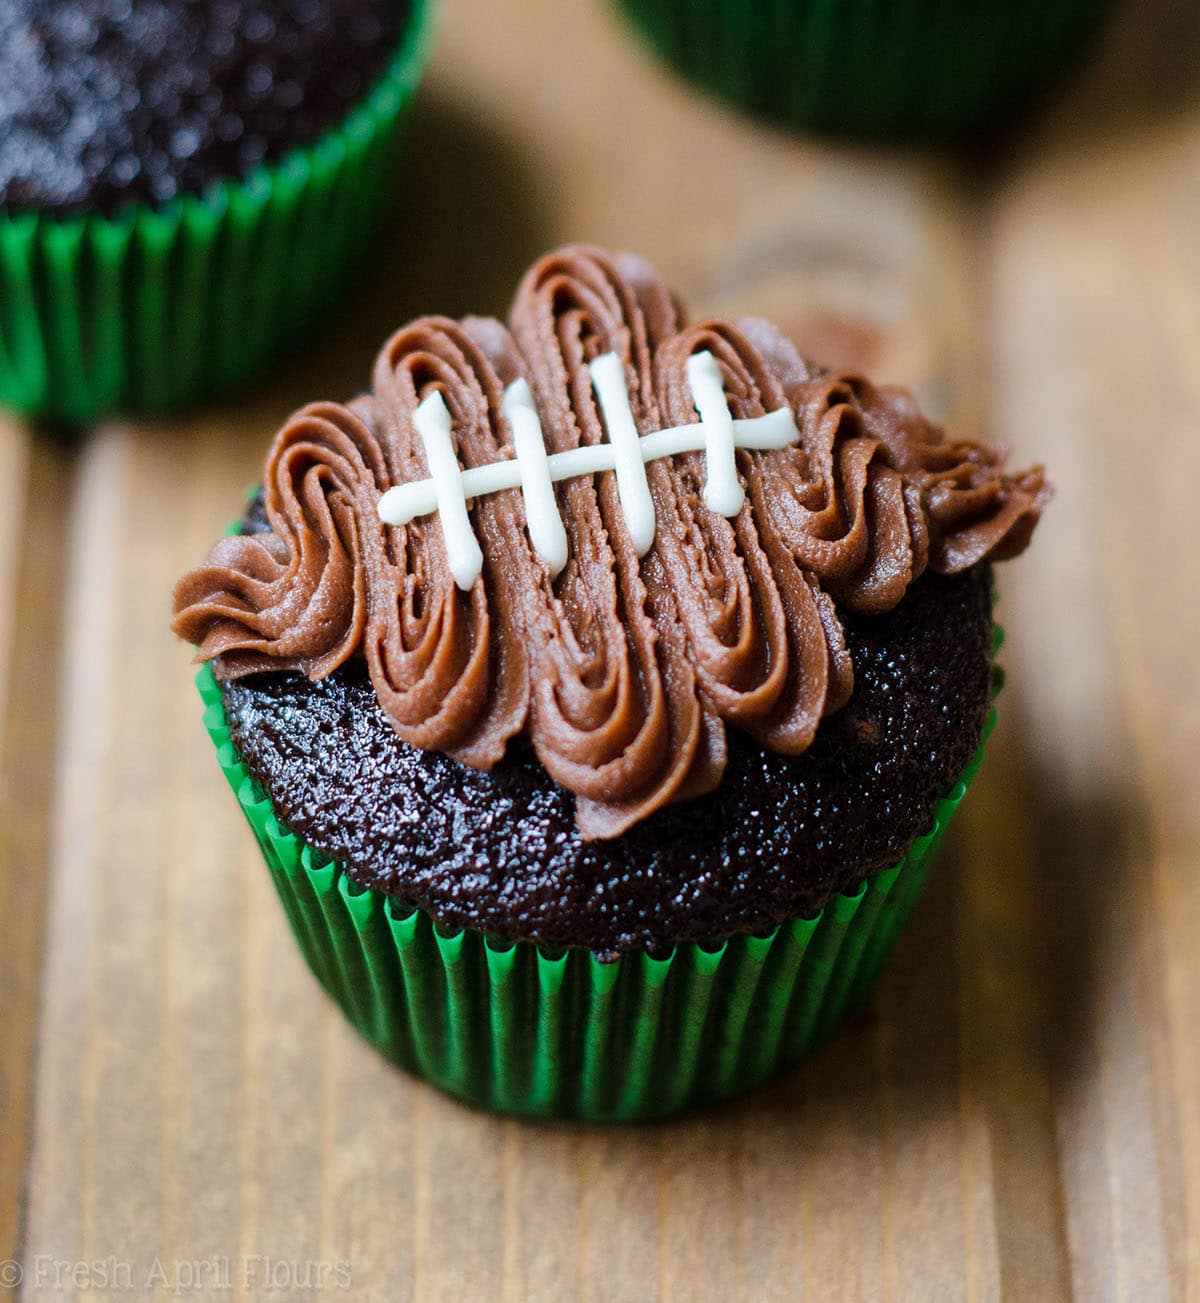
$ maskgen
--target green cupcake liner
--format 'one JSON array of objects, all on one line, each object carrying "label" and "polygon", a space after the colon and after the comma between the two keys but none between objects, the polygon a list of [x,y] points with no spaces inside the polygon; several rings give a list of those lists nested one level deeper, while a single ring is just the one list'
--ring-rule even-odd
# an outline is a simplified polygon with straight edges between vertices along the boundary
[{"label": "green cupcake liner", "polygon": [[402,43],[373,87],[337,127],[241,180],[219,181],[201,195],[182,196],[158,209],[143,201],[110,218],[97,213],[62,217],[35,212],[11,214],[0,209],[0,403],[41,418],[85,425],[114,410],[167,413],[237,389],[309,335],[357,260],[386,205],[398,168],[401,129],[431,41],[431,0],[414,0]]},{"label": "green cupcake liner", "polygon": [[216,755],[260,846],[296,940],[311,969],[357,1030],[386,1057],[465,1101],[494,1110],[551,1118],[607,1121],[660,1116],[746,1090],[813,1049],[846,1015],[864,1003],[918,899],[945,831],[979,765],[996,713],[990,712],[978,751],[954,787],[937,805],[933,826],[913,843],[901,862],[835,899],[816,917],[794,919],[762,935],[742,935],[712,944],[679,944],[668,954],[634,953],[606,963],[584,950],[553,950],[530,943],[507,943],[470,930],[444,931],[425,913],[355,884],[342,868],[284,827],[231,741],[221,690],[207,664],[196,677]]},{"label": "green cupcake liner", "polygon": [[800,128],[881,138],[922,139],[949,137],[983,127],[1020,106],[1051,81],[1093,35],[1111,0],[891,0],[617,0],[644,37],[666,60],[707,89],[743,107]]}]

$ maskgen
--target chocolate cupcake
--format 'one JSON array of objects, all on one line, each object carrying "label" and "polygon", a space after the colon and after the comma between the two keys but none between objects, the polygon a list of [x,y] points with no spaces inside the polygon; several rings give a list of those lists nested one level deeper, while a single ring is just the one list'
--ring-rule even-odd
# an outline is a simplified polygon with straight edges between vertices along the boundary
[{"label": "chocolate cupcake", "polygon": [[1088,44],[1109,7],[1109,0],[1005,0],[888,0],[776,0],[771,4],[732,0],[617,0],[639,33],[672,65],[707,89],[744,108],[799,128],[877,138],[921,141],[961,136],[991,125],[1024,106],[1052,82]]},{"label": "chocolate cupcake", "polygon": [[1050,493],[1039,469],[1009,474],[998,451],[944,439],[904,392],[812,366],[765,321],[687,323],[679,302],[642,260],[571,246],[536,263],[519,288],[509,320],[424,318],[396,333],[378,356],[371,391],[347,405],[320,402],[296,413],[274,439],[260,491],[236,530],[175,588],[175,631],[199,648],[206,726],[263,850],[305,958],[357,1028],[388,1056],[466,1099],[508,1111],[599,1119],[656,1115],[745,1088],[806,1051],[866,996],[921,888],[940,837],[978,763],[994,697],[991,563],[1023,551]]},{"label": "chocolate cupcake", "polygon": [[426,0],[13,0],[0,11],[0,401],[37,415],[83,423],[115,408],[167,410],[232,389],[307,334],[340,285],[390,191],[403,112],[414,89],[427,43]]}]

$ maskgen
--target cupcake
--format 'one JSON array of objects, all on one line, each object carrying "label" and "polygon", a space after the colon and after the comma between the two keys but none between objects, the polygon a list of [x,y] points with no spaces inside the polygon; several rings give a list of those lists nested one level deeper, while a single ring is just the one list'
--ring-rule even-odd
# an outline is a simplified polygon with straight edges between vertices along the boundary
[{"label": "cupcake", "polygon": [[1108,0],[1068,0],[1050,5],[1037,0],[1010,0],[1004,5],[973,0],[915,0],[884,4],[866,0],[780,0],[770,5],[740,0],[618,0],[638,31],[671,64],[707,89],[744,108],[800,128],[873,137],[917,140],[958,136],[987,126],[1025,105],[1085,47],[1108,7]]},{"label": "cupcake", "polygon": [[813,366],[764,321],[687,323],[681,303],[644,261],[575,245],[546,256],[525,275],[507,321],[422,317],[386,342],[365,396],[303,407],[277,434],[245,517],[174,590],[175,632],[197,647],[206,727],[263,852],[305,959],[359,1031],[390,1058],[468,1101],[512,1112],[601,1120],[658,1115],[744,1089],[807,1051],[867,995],[922,887],[938,842],[978,763],[995,691],[991,564],[1024,550],[1050,493],[1039,469],[1007,473],[1001,452],[943,438],[905,392]]},{"label": "cupcake", "polygon": [[308,333],[336,293],[388,195],[403,112],[412,94],[427,42],[426,0],[11,0],[0,8],[0,402],[40,417],[82,424],[116,408],[166,411],[235,388]]}]

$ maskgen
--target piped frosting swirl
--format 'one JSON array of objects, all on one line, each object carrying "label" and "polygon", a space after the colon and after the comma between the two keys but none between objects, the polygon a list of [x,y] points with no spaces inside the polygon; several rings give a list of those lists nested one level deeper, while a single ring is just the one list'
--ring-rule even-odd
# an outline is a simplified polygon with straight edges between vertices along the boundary
[{"label": "piped frosting swirl", "polygon": [[[854,684],[838,608],[869,614],[891,610],[925,569],[948,574],[1022,552],[1051,493],[1039,468],[1009,475],[1000,450],[944,439],[903,390],[875,388],[858,376],[816,371],[766,322],[686,324],[680,304],[643,261],[574,245],[541,259],[522,280],[506,328],[493,319],[422,318],[395,334],[378,356],[372,393],[347,405],[319,403],[295,413],[273,441],[263,482],[269,533],[227,538],[175,588],[175,629],[226,677],[291,669],[321,679],[356,653],[363,655],[382,710],[404,740],[486,770],[499,761],[511,737],[524,731],[551,777],[575,794],[578,826],[586,837],[613,837],[666,803],[709,791],[721,780],[728,724],[776,751],[798,755],[809,746],[823,716],[845,705]],[[623,364],[629,407],[638,435],[697,422],[694,357],[705,352],[715,359],[733,421],[790,409],[800,437],[787,448],[735,452],[742,497],[727,516],[706,506],[706,453],[700,450],[644,463],[654,521],[651,546],[633,537],[615,471],[572,477],[552,486],[567,553],[534,544],[520,486],[476,497],[467,508],[483,571],[466,592],[457,583],[438,514],[385,525],[378,507],[388,489],[432,477],[416,411],[435,392],[446,405],[457,465],[465,470],[516,456],[505,391],[524,381],[549,454],[604,443],[609,435],[589,365],[611,353]]]}]

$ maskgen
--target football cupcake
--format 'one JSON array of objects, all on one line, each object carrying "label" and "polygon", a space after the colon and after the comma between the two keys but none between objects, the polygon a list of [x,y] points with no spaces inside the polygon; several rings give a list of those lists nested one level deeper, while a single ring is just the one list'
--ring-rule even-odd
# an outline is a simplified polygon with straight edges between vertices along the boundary
[{"label": "football cupcake", "polygon": [[308,332],[338,287],[381,210],[395,173],[398,133],[427,45],[427,0],[13,0],[0,7],[0,401],[35,415],[82,424],[114,408],[168,410],[236,387]]},{"label": "football cupcake", "polygon": [[595,1119],[657,1115],[745,1088],[806,1051],[866,996],[921,888],[938,842],[978,763],[994,697],[991,563],[1023,551],[1049,495],[1040,470],[1007,473],[999,451],[944,439],[904,392],[812,366],[765,321],[687,323],[678,300],[642,260],[571,246],[536,263],[518,289],[509,320],[422,318],[392,336],[376,361],[371,391],[347,404],[320,402],[296,412],[274,439],[258,493],[238,528],[175,588],[175,631],[199,648],[206,727],[262,848],[305,959],[357,1028],[386,1055],[465,1099],[507,1111]]},{"label": "football cupcake", "polygon": [[889,0],[775,0],[770,4],[739,0],[617,0],[643,37],[682,73],[734,104],[800,128],[886,139],[925,140],[961,136],[993,124],[1020,109],[1055,80],[1092,39],[1111,0],[1006,0]]}]

